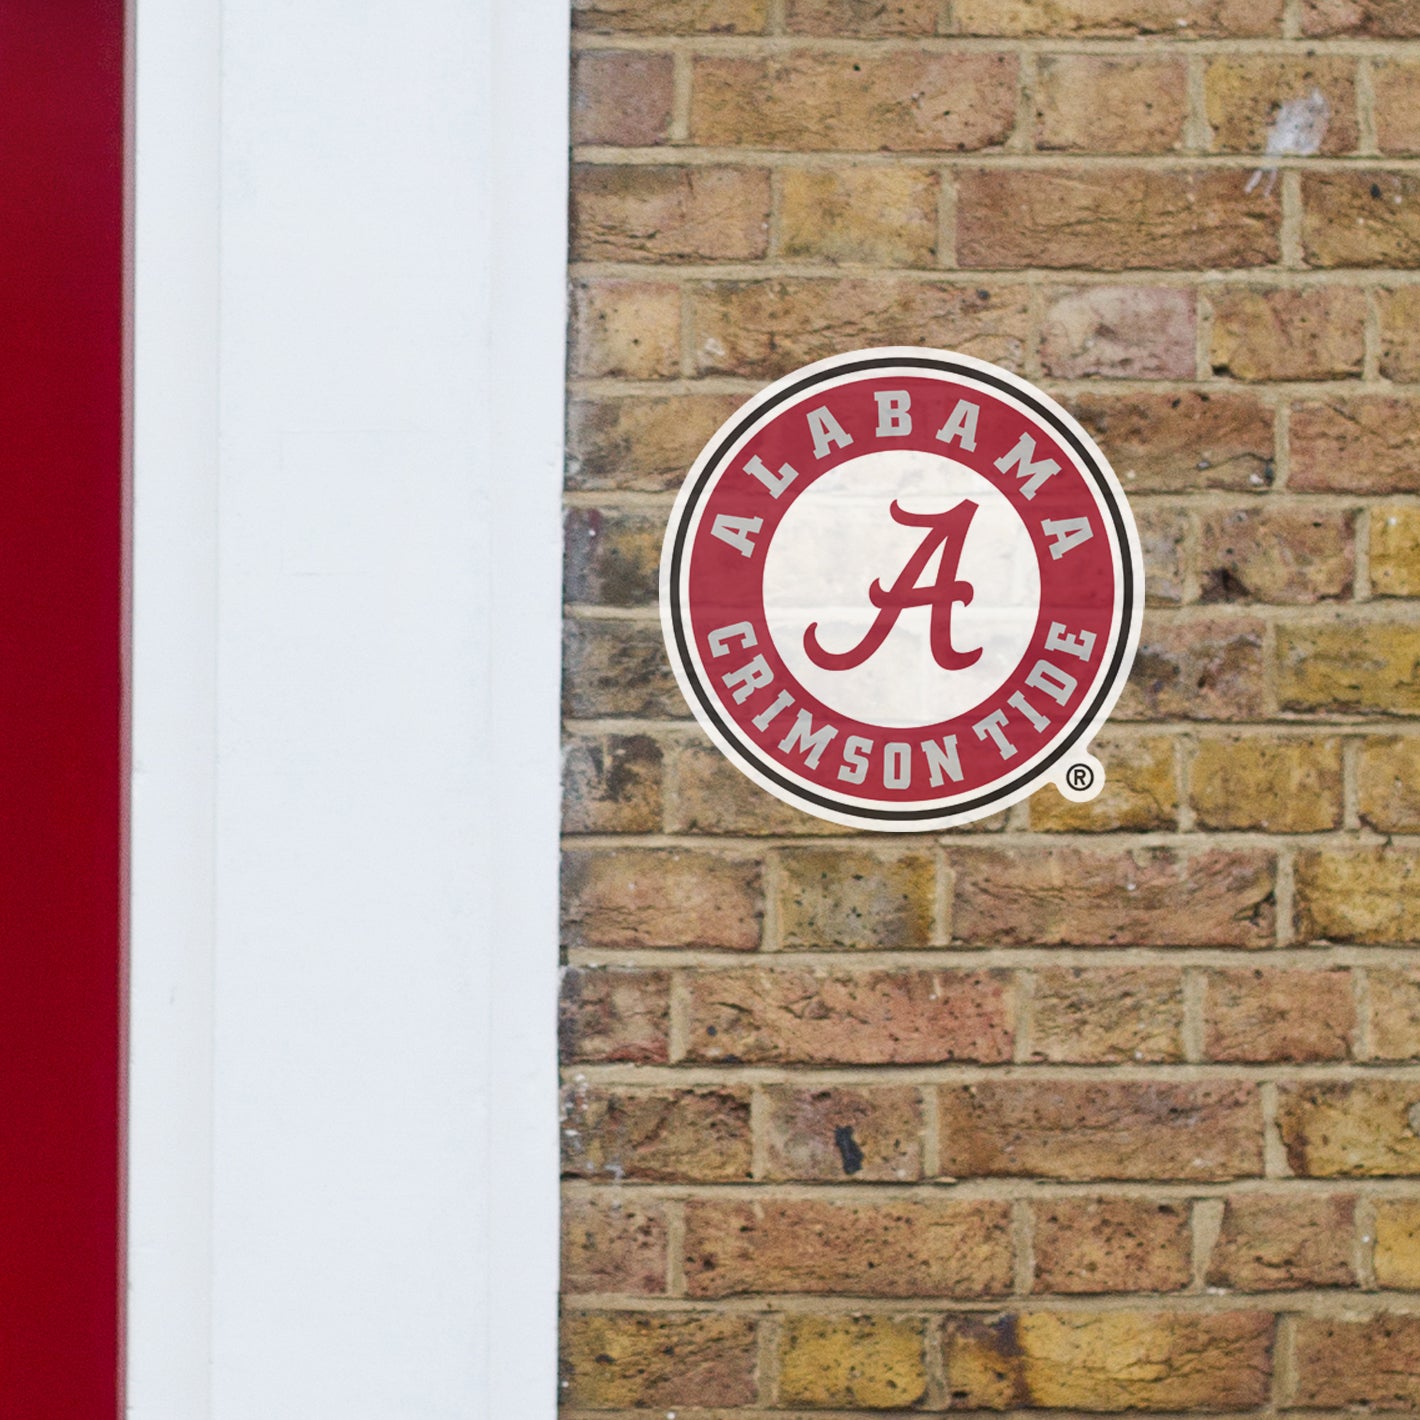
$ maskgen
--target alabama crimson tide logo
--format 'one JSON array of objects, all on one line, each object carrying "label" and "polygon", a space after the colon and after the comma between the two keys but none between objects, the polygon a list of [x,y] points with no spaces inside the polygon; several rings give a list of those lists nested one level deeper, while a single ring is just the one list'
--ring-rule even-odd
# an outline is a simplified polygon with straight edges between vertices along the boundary
[{"label": "alabama crimson tide logo", "polygon": [[960,355],[915,347],[858,351],[807,366],[761,392],[722,427],[693,466],[672,513],[661,564],[661,613],[672,664],[690,707],[720,748],[764,789],[840,825],[891,831],[928,830],[981,818],[1023,798],[1048,781],[1076,801],[1098,794],[1104,772],[1087,747],[1118,697],[1138,643],[1143,577],[1137,535],[1123,493],[1099,450],[1076,422],[1042,392],[1001,368]]}]

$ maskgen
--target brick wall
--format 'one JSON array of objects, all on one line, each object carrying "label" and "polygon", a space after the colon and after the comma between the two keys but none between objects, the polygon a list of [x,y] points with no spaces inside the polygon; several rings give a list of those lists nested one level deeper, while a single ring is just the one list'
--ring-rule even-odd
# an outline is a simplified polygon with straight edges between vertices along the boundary
[{"label": "brick wall", "polygon": [[[1420,603],[1420,79],[1419,0],[576,0],[566,648],[564,1403],[569,1412],[856,1413],[878,1410],[1420,1408]],[[968,833],[858,837],[802,816],[750,786],[699,734],[670,679],[654,607],[658,547],[674,488],[716,424],[762,383],[813,357],[888,342],[950,347],[1006,364],[1049,388],[1094,431],[1130,493],[1146,544],[1150,609],[1134,678],[1101,745],[1110,786],[1095,804],[1072,808],[1050,791]],[[1261,157],[1280,116],[1314,155]]]}]

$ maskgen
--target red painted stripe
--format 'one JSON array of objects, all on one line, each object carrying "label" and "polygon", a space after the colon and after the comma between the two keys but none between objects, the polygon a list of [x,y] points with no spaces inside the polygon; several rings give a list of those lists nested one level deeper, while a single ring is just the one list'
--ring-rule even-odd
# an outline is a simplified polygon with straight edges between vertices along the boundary
[{"label": "red painted stripe", "polygon": [[121,1140],[125,732],[124,47],[124,0],[5,0],[0,6],[0,637],[0,1243],[0,1414],[11,1420],[100,1420],[120,1414]]}]

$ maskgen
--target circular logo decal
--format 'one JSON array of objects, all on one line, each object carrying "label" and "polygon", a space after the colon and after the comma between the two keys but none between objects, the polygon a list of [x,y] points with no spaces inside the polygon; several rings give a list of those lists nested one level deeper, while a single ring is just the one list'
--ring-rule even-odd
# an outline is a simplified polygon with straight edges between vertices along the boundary
[{"label": "circular logo decal", "polygon": [[1091,799],[1103,787],[1103,769],[1086,749],[1119,695],[1138,642],[1143,590],[1139,541],[1122,491],[1099,450],[1079,425],[1041,391],[1003,369],[959,354],[891,347],[834,357],[797,371],[757,395],[720,429],[690,471],[671,516],[661,563],[661,614],[673,669],[698,722],[745,773],[777,797],[838,824],[889,831],[930,830],[991,815],[1050,781],[1071,800]]}]

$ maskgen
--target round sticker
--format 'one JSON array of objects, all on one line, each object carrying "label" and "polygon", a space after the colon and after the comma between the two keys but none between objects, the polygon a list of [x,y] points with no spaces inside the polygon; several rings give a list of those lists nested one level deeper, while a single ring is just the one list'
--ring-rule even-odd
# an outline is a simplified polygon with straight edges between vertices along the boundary
[{"label": "round sticker", "polygon": [[762,391],[723,425],[695,463],[672,511],[661,562],[661,614],[672,667],[698,721],[726,755],[763,788],[795,806],[839,824],[886,831],[920,831],[964,823],[1001,810],[1049,782],[1076,802],[1098,794],[1105,774],[1087,747],[1119,696],[1138,642],[1143,572],[1137,534],[1119,483],[1085,430],[1045,394],[1000,367],[957,354],[916,347],[849,353],[805,367]]}]

